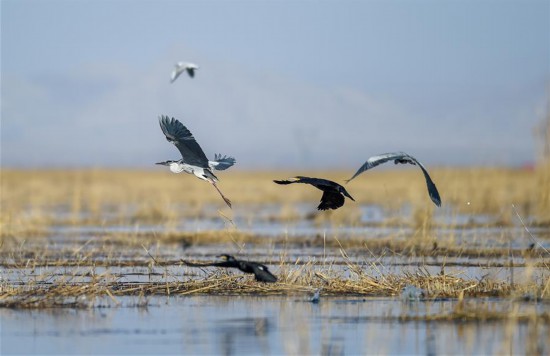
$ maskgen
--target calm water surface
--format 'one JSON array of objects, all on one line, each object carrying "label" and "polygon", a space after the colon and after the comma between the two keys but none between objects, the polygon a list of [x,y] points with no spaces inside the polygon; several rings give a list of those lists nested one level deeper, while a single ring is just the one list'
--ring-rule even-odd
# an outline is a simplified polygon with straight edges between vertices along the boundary
[{"label": "calm water surface", "polygon": [[[324,297],[319,304],[308,303],[306,295],[279,297],[227,296],[158,297],[149,298],[148,307],[135,306],[143,301],[133,297],[118,298],[123,306],[113,307],[110,301],[96,301],[93,308],[85,309],[67,309],[23,310],[0,309],[1,327],[1,354],[8,354],[210,354],[221,355],[244,354],[324,354],[328,355],[361,354],[524,354],[536,347],[545,355],[550,352],[547,336],[550,331],[548,325],[508,322],[469,322],[447,321],[442,322],[400,321],[399,316],[419,316],[449,312],[455,307],[455,301],[418,302],[408,303],[392,298],[374,299]],[[481,303],[495,310],[510,308],[509,300],[478,300],[472,303]],[[545,305],[517,304],[519,310],[540,309]]]}]

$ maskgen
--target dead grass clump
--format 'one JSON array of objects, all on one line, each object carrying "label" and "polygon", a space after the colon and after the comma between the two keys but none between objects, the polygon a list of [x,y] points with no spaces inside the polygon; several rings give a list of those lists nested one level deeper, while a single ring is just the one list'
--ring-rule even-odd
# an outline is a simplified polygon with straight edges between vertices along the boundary
[{"label": "dead grass clump", "polygon": [[30,281],[25,286],[4,286],[0,291],[0,307],[13,308],[44,308],[59,307],[86,308],[94,306],[94,301],[100,297],[108,296],[114,299],[110,286],[99,278],[95,278],[89,283],[77,283],[70,281],[59,280],[54,283],[47,283],[48,277],[38,282]]},{"label": "dead grass clump", "polygon": [[179,295],[302,295],[320,289],[322,295],[357,296],[398,296],[405,286],[413,285],[425,291],[425,299],[431,299],[493,296],[504,297],[509,296],[514,287],[504,282],[470,281],[449,275],[440,275],[432,276],[421,273],[400,275],[386,275],[375,278],[362,272],[354,273],[349,277],[343,277],[342,273],[329,269],[320,269],[311,264],[301,266],[280,268],[278,282],[274,284],[267,284],[254,281],[252,277],[238,273],[215,272],[202,279],[189,279],[185,281],[176,281],[168,277],[166,282],[130,283],[119,282],[105,274],[97,277],[88,282],[54,281],[50,283],[29,283],[24,286],[4,286],[0,292],[0,306],[11,308],[78,307],[90,307],[96,298],[108,297],[116,302],[116,296]]}]

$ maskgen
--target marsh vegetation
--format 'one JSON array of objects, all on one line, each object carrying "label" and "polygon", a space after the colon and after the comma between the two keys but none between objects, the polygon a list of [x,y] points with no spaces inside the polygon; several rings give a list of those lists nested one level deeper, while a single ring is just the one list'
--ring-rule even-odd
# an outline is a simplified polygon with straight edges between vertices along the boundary
[{"label": "marsh vegetation", "polygon": [[[388,316],[386,322],[497,321],[519,325],[525,323],[537,329],[532,334],[537,344],[550,323],[550,176],[548,165],[531,169],[473,168],[430,170],[442,196],[443,208],[435,208],[426,193],[423,177],[414,169],[384,170],[369,172],[346,186],[356,200],[335,211],[316,212],[319,194],[315,189],[291,189],[272,184],[272,179],[293,176],[291,172],[226,172],[220,184],[234,204],[230,211],[209,186],[191,178],[151,171],[83,170],[2,170],[0,265],[0,306],[12,309],[41,309],[55,307],[86,308],[127,305],[127,298],[135,298],[131,305],[147,307],[154,298],[211,295],[285,297],[291,300],[308,300],[317,290],[322,298],[403,298],[403,289],[414,287],[421,291],[416,302],[454,301],[436,313],[403,314]],[[200,262],[215,261],[221,252],[266,264],[278,278],[278,282],[270,285],[257,282],[250,275],[214,268],[193,268],[183,265],[182,259]],[[339,182],[348,177],[344,172],[306,172]],[[495,308],[482,300],[502,300],[508,306]]]}]

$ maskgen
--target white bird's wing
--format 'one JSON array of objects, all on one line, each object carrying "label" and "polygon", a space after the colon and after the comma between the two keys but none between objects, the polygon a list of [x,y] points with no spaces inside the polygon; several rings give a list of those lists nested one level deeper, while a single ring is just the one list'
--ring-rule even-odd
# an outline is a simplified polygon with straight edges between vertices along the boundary
[{"label": "white bird's wing", "polygon": [[196,64],[187,62],[179,62],[175,64],[175,68],[172,72],[171,77],[171,83],[172,83],[180,76],[182,72],[186,71],[191,78],[193,78],[195,74],[195,71],[199,68]]},{"label": "white bird's wing", "polygon": [[176,64],[174,69],[171,74],[171,83],[173,83],[180,75],[185,69],[186,68],[181,67],[178,62],[178,64]]}]

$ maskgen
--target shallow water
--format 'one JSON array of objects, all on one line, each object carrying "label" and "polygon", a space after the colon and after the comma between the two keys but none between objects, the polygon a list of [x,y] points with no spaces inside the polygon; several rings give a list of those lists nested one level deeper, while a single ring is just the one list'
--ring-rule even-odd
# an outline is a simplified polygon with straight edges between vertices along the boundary
[{"label": "shallow water", "polygon": [[[314,218],[320,214],[311,204],[296,204],[295,215],[290,221],[281,217],[282,206],[277,204],[250,205],[238,206],[230,212],[231,220],[222,215],[215,206],[206,205],[201,215],[192,217],[183,214],[180,220],[171,222],[169,228],[165,223],[141,222],[129,216],[113,218],[112,214],[107,211],[102,224],[90,224],[74,225],[65,223],[71,218],[69,213],[53,209],[52,217],[61,223],[50,226],[49,232],[59,243],[79,241],[85,242],[96,235],[126,233],[149,233],[164,232],[167,228],[175,232],[199,232],[229,229],[234,229],[239,232],[253,234],[267,238],[277,236],[338,238],[339,239],[354,238],[375,239],[387,237],[408,239],[415,234],[415,229],[410,224],[413,219],[412,207],[405,206],[397,211],[388,211],[377,205],[366,205],[360,206],[361,215],[354,224],[319,221]],[[532,243],[525,229],[516,218],[513,226],[498,226],[496,217],[477,214],[458,214],[449,207],[435,210],[432,215],[435,226],[430,233],[438,239],[452,239],[455,243],[473,246],[511,248],[526,248]],[[548,237],[550,233],[548,227],[531,227],[530,231],[536,235]],[[545,248],[550,249],[550,240],[545,238],[538,241]],[[387,223],[396,216],[400,217],[401,222]],[[87,213],[82,213],[76,217],[83,219],[87,217]],[[178,211],[185,211],[185,206],[179,206]],[[132,208],[126,208],[131,212]]]},{"label": "shallow water", "polygon": [[[396,298],[321,297],[320,304],[309,303],[307,293],[281,297],[225,296],[150,297],[146,302],[136,297],[118,297],[119,307],[110,298],[88,301],[91,308],[77,309],[67,308],[32,310],[0,309],[0,354],[50,353],[117,354],[321,354],[328,355],[351,354],[528,354],[537,350],[542,354],[550,354],[549,343],[545,337],[550,331],[548,324],[535,325],[513,321],[473,322],[457,321],[403,321],[403,317],[419,317],[452,312],[457,302],[453,300],[405,303]],[[365,246],[347,249],[345,259],[340,248],[324,248],[323,240],[358,238],[368,241],[379,238],[406,239],[414,235],[414,229],[406,224],[385,225],[389,213],[376,206],[361,206],[361,220],[356,226],[315,221],[310,215],[314,205],[298,205],[298,220],[290,221],[276,218],[282,209],[278,205],[236,208],[232,215],[234,226],[212,209],[200,217],[183,219],[169,229],[180,232],[235,229],[265,238],[262,244],[163,244],[146,246],[155,263],[139,243],[117,245],[109,242],[110,237],[121,234],[166,232],[167,226],[155,223],[133,224],[112,213],[113,221],[119,219],[123,224],[81,225],[54,225],[43,237],[18,240],[19,250],[4,256],[4,264],[17,262],[16,266],[0,266],[0,281],[8,285],[71,283],[87,283],[95,276],[123,283],[180,282],[204,278],[221,271],[216,268],[194,268],[183,266],[179,260],[213,261],[219,253],[232,253],[239,258],[264,262],[277,275],[282,261],[287,269],[298,268],[305,262],[313,269],[340,273],[344,279],[352,276],[348,262],[361,267],[363,272],[375,278],[389,274],[418,273],[436,275],[442,272],[468,280],[523,281],[531,280],[540,284],[549,274],[547,266],[519,253],[508,257],[444,256],[404,256],[390,250],[374,256]],[[439,226],[430,231],[434,237],[470,247],[501,247],[525,250],[531,242],[523,226],[494,227],[491,217],[460,215],[442,209],[435,212],[434,221]],[[506,300],[479,298],[468,302],[485,310],[548,311],[548,304],[528,304]],[[545,234],[546,238],[538,241],[546,248],[550,248],[548,228],[532,228],[531,232]],[[59,260],[75,262],[79,267],[54,265]],[[294,243],[282,243],[284,236],[298,236]],[[52,263],[32,265],[34,258]],[[245,283],[253,277],[244,275],[237,283]],[[399,215],[409,216],[412,212],[405,209]],[[40,256],[33,255],[32,251],[40,251]]]},{"label": "shallow water", "polygon": [[[148,307],[135,307],[144,301],[133,297],[118,298],[121,307],[114,307],[111,300],[96,301],[91,309],[0,310],[1,326],[1,354],[57,354],[68,353],[91,354],[214,354],[218,355],[249,354],[445,354],[449,353],[464,354],[524,354],[538,347],[542,354],[549,354],[550,346],[546,338],[550,330],[548,325],[521,323],[513,321],[474,322],[452,321],[401,321],[400,317],[433,315],[452,311],[457,301],[404,302],[391,298],[352,298],[322,297],[318,304],[307,302],[308,294],[287,297],[221,296],[153,297],[148,300]],[[512,307],[511,302],[493,299],[469,301],[493,310],[507,310]],[[513,303],[521,311],[540,310],[546,306],[535,304]]]}]

